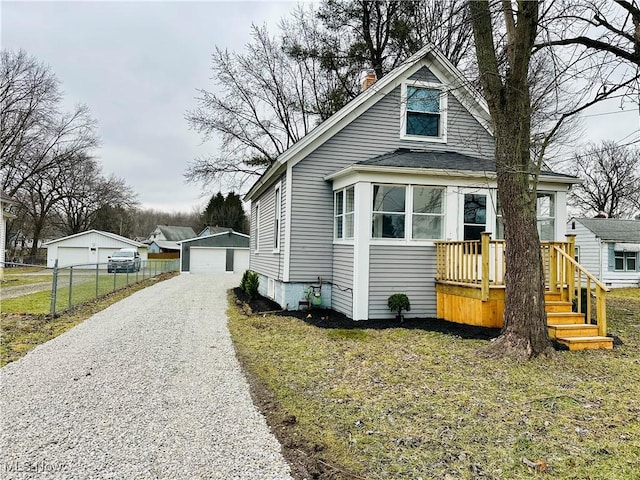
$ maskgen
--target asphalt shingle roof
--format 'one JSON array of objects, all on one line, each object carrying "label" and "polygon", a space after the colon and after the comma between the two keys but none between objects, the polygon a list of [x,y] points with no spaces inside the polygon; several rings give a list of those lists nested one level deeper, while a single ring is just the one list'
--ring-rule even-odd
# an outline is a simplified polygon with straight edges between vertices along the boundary
[{"label": "asphalt shingle roof", "polygon": [[640,220],[602,218],[601,218],[574,218],[601,239],[607,241],[635,243],[640,243]]},{"label": "asphalt shingle roof", "polygon": [[158,225],[157,229],[158,228],[162,233],[167,241],[171,241],[175,242],[177,241],[184,240],[196,237],[196,235],[194,231],[191,227],[177,226]]},{"label": "asphalt shingle roof", "polygon": [[[494,159],[469,156],[455,152],[443,151],[421,151],[401,148],[394,151],[356,163],[360,165],[390,167],[417,168],[491,172],[495,173],[496,169]],[[568,175],[557,173],[543,168],[541,174],[549,176],[567,177],[574,178]]]}]

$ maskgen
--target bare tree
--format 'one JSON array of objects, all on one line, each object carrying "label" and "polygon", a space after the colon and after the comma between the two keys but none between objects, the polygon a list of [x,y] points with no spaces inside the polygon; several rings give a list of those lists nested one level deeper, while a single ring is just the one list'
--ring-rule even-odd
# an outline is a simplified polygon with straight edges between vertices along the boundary
[{"label": "bare tree", "polygon": [[581,214],[591,216],[601,212],[612,218],[633,218],[640,210],[640,149],[627,146],[621,146],[611,141],[605,141],[600,145],[590,144],[582,151],[575,154],[572,163],[572,171],[583,180],[582,184],[577,185],[571,190],[569,198],[570,204],[579,210]]}]

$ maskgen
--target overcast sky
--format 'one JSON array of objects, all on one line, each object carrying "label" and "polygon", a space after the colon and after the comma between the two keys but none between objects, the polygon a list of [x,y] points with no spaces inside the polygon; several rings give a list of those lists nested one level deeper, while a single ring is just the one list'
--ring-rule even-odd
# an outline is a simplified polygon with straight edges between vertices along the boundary
[{"label": "overcast sky", "polygon": [[[68,108],[78,102],[87,104],[98,123],[102,146],[96,153],[101,160],[105,174],[114,174],[125,179],[138,195],[142,206],[172,211],[189,211],[206,203],[209,197],[202,197],[200,185],[186,184],[183,176],[187,163],[200,155],[215,151],[215,141],[203,144],[199,135],[189,129],[184,117],[186,111],[196,106],[196,88],[212,89],[210,56],[215,46],[240,52],[248,41],[251,24],[267,24],[275,34],[277,21],[295,7],[295,2],[158,2],[34,2],[28,1],[14,2],[2,0],[0,4],[1,24],[0,40],[2,48],[23,49],[50,67],[62,83]],[[608,139],[625,143],[640,138],[638,110],[620,113],[618,105],[612,102],[587,111],[584,139],[596,141]],[[215,191],[221,186],[215,184],[210,190]]]}]

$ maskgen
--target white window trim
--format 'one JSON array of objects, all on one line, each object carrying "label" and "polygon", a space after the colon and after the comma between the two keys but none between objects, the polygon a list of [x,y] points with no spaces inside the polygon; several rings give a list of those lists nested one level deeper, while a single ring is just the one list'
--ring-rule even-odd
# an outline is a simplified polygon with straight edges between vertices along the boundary
[{"label": "white window trim", "polygon": [[[628,252],[626,251],[614,250],[614,267],[613,271],[618,272],[627,272],[634,273],[638,271],[638,252]],[[632,270],[627,268],[627,256],[631,257],[633,253],[635,257],[635,269]],[[623,269],[616,269],[616,260],[619,254],[621,255],[623,263]]]},{"label": "white window trim", "polygon": [[273,247],[273,253],[279,253],[280,249],[280,242],[281,244],[280,234],[282,219],[282,206],[281,189],[281,185],[279,182],[274,189],[274,224]]},{"label": "white window trim", "polygon": [[[447,190],[445,186],[441,185],[419,184],[407,183],[405,184],[395,183],[373,182],[370,184],[371,198],[371,204],[369,207],[369,232],[368,234],[370,241],[377,245],[397,245],[401,243],[419,246],[433,246],[436,241],[446,240],[447,204]],[[376,185],[381,186],[405,187],[405,221],[405,234],[404,238],[392,238],[374,237],[371,224],[374,212],[373,207],[373,190]],[[435,239],[431,239],[413,238],[413,193],[414,187],[429,188],[434,188],[442,190],[442,200],[443,204],[442,221],[442,232],[443,238]],[[400,212],[375,212],[379,213],[400,214]]]},{"label": "white window trim", "polygon": [[[355,236],[356,236],[355,229],[356,194],[355,185],[349,185],[347,186],[333,191],[333,200],[334,204],[333,213],[333,242],[339,244],[354,244]],[[353,237],[346,237],[346,223],[347,213],[351,213],[353,220]],[[343,208],[341,214],[336,214],[335,209],[335,202],[336,194],[342,192],[343,198]],[[347,190],[353,189],[354,193],[354,203],[352,212],[346,212],[347,204]],[[336,235],[337,232],[336,227],[336,222],[339,217],[342,223],[343,238],[338,238]]]},{"label": "white window trim", "polygon": [[256,254],[260,253],[259,247],[260,241],[260,216],[261,212],[260,205],[260,201],[256,201],[255,213],[256,217],[255,222],[255,248],[254,253]]},{"label": "white window trim", "polygon": [[[540,241],[555,241],[557,228],[557,214],[556,210],[557,206],[557,193],[554,191],[548,191],[538,190],[536,193],[536,227],[538,230],[539,237],[540,235],[541,237],[540,222],[543,221],[551,220],[553,224],[553,234],[551,240],[544,240],[540,239]],[[550,210],[550,216],[541,216],[537,210],[538,195],[546,195],[550,196],[552,203],[552,207]]]},{"label": "white window trim", "polygon": [[[420,81],[409,81],[401,83],[401,124],[400,139],[407,140],[431,143],[447,143],[447,138],[448,124],[447,120],[448,104],[448,93],[443,84]],[[440,90],[440,130],[443,134],[439,137],[435,137],[406,134],[407,121],[406,118],[407,114],[407,86]]]}]

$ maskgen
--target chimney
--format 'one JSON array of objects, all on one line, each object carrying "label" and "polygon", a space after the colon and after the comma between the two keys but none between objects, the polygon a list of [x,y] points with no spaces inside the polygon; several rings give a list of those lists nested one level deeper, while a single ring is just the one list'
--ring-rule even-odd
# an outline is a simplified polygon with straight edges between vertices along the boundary
[{"label": "chimney", "polygon": [[363,72],[364,76],[362,80],[361,87],[361,91],[365,91],[367,89],[377,81],[377,77],[375,71],[376,70],[370,69]]}]

